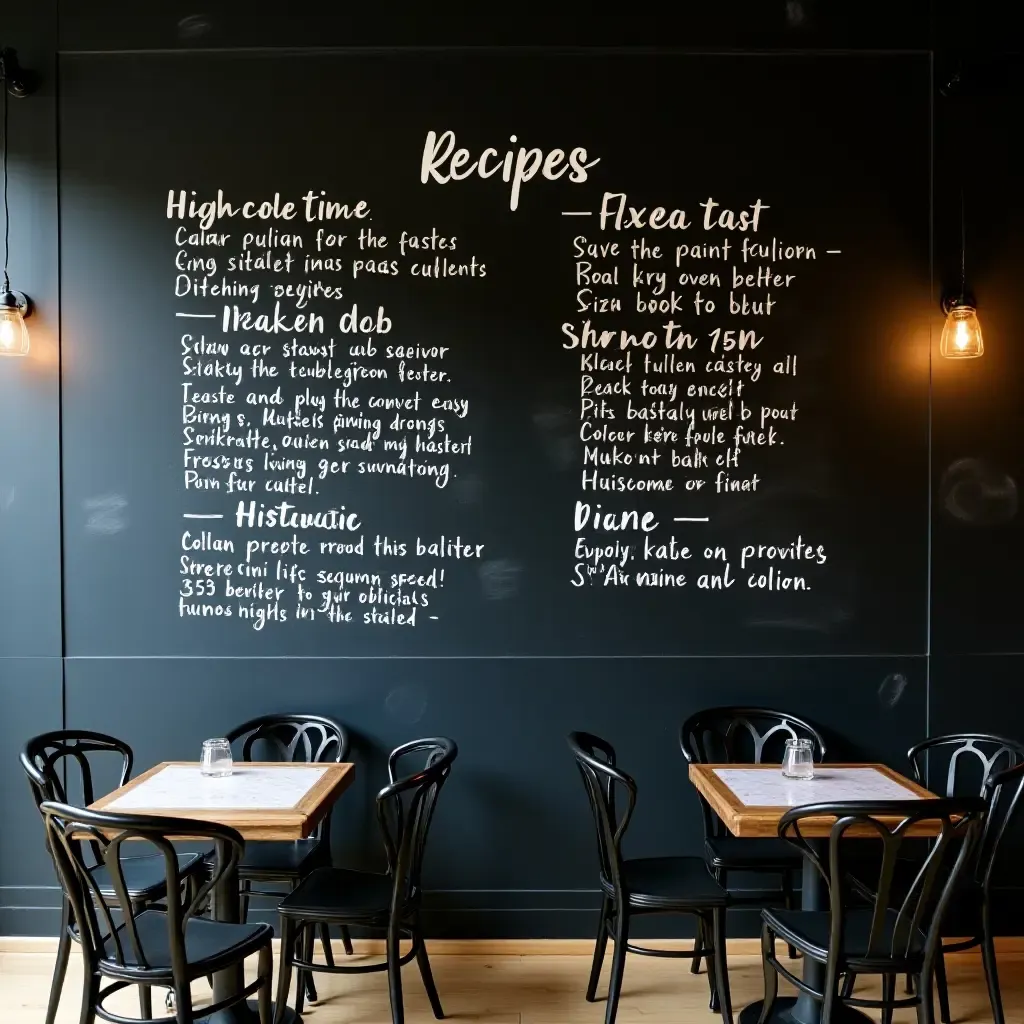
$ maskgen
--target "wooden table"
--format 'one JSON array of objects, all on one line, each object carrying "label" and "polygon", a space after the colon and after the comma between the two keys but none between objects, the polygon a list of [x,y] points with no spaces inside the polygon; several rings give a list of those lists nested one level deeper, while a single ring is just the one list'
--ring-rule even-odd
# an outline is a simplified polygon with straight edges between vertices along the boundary
[{"label": "wooden table", "polygon": [[[777,837],[780,818],[794,806],[837,801],[906,800],[935,798],[933,793],[882,764],[825,764],[815,767],[815,777],[810,780],[793,780],[784,778],[778,765],[689,764],[689,778],[732,835],[740,837]],[[778,998],[769,1019],[772,1024],[819,1024],[821,1004],[802,992],[798,997]],[[802,872],[801,908],[810,912],[828,908],[826,884],[810,857],[804,857]],[[823,965],[805,956],[803,968],[803,980],[817,991],[823,990],[825,970]],[[835,818],[808,819],[801,821],[801,833],[806,837],[827,838]],[[851,1007],[838,1004],[833,1015],[834,1024],[868,1024],[871,1018]],[[740,1024],[757,1024],[761,1015],[762,1000],[742,1009],[739,1018]],[[907,835],[934,836],[934,829],[925,824]],[[894,823],[903,819],[879,817],[880,821]]]},{"label": "wooden table", "polygon": [[[250,762],[235,765],[232,776],[221,778],[204,777],[195,762],[166,762],[157,765],[91,805],[91,809],[137,814],[182,817],[222,824],[234,828],[248,841],[293,841],[309,837],[332,806],[354,779],[354,764],[292,764],[272,762]],[[238,923],[241,919],[238,870],[225,873],[214,892],[214,916],[219,921]],[[205,1024],[257,1024],[256,1003],[242,1004],[202,1019]],[[241,965],[214,975],[214,1001],[225,1000],[245,987]],[[289,1009],[284,1017],[287,1024],[301,1024],[300,1018]]]}]

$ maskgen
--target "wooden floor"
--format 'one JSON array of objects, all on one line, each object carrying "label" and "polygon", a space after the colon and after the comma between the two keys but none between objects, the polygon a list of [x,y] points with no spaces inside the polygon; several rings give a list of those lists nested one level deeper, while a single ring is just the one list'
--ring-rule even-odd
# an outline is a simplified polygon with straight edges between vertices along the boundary
[{"label": "wooden floor", "polygon": [[[590,959],[579,955],[433,955],[435,978],[449,1019],[463,1024],[598,1024],[603,1021],[604,1002],[589,1004],[583,999]],[[722,1020],[708,1011],[706,975],[691,976],[685,962],[632,956],[628,959],[618,1021],[622,1024],[697,1024]],[[340,976],[317,975],[320,1001],[304,1011],[303,1019],[310,1024],[388,1024],[391,1020],[384,975]],[[0,1020],[5,1024],[42,1024],[49,990],[52,953],[1,952],[0,957]],[[960,1024],[992,1021],[979,957],[967,954],[948,958],[953,1019]],[[1024,956],[1014,951],[1000,957],[1003,993],[1008,1023],[1024,1024]],[[746,954],[729,956],[734,1006],[736,1010],[760,997],[763,985],[759,958]],[[424,1024],[433,1020],[414,964],[404,970],[408,1024]],[[61,1024],[78,1022],[81,969],[77,955],[72,957],[58,1019]],[[138,1015],[136,996],[110,1001],[124,1015]],[[894,1020],[906,1022],[916,1019],[911,1011],[900,1011]],[[204,985],[196,984],[195,995],[209,994]]]}]

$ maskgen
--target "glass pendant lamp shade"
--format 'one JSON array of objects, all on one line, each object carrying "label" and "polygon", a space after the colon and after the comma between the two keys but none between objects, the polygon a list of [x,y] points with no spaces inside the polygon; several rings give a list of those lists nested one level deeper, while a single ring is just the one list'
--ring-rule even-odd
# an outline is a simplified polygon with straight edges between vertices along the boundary
[{"label": "glass pendant lamp shade", "polygon": [[9,292],[0,292],[0,356],[27,356],[30,351],[30,342],[28,329],[25,320],[21,302],[16,294]]},{"label": "glass pendant lamp shade", "polygon": [[940,341],[940,353],[942,357],[954,359],[976,358],[983,355],[984,346],[981,328],[976,309],[972,306],[959,301],[949,308]]}]

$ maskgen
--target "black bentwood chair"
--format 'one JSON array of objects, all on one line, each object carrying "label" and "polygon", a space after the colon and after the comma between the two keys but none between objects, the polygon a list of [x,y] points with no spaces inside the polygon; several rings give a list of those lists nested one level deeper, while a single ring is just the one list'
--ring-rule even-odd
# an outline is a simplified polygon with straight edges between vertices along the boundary
[{"label": "black bentwood chair", "polygon": [[[266,760],[310,764],[343,761],[348,753],[349,741],[346,729],[329,718],[308,714],[272,714],[251,720],[231,730],[226,737],[233,744],[241,743],[241,761]],[[254,887],[254,883],[284,885],[291,891],[316,868],[331,865],[330,835],[331,815],[329,811],[310,837],[302,840],[251,842],[247,844],[238,870],[241,887],[242,920],[246,920],[251,895],[280,899],[283,893]],[[334,963],[328,925],[320,924],[320,936],[325,958],[329,966]],[[312,959],[314,933],[311,925],[297,940],[302,943],[303,959]],[[300,971],[307,996],[313,1002],[317,996],[312,976]],[[345,952],[352,956],[353,950],[348,929],[342,926],[340,932]]]},{"label": "black bentwood chair", "polygon": [[[991,922],[991,882],[1001,841],[1016,811],[1024,785],[1024,745],[1009,739],[989,734],[963,733],[932,737],[911,748],[908,754],[916,781],[924,785],[932,779],[932,789],[949,798],[980,793],[986,802],[987,812],[981,836],[961,877],[956,894],[956,916],[970,914],[973,927],[970,938],[943,942],[936,963],[936,981],[941,1022],[950,1024],[951,1019],[943,955],[980,946],[993,1016],[994,1024],[1004,1024],[1004,1020]],[[920,866],[921,856],[907,858],[900,864],[903,884],[909,885]],[[852,975],[847,981],[844,994],[852,989]]]},{"label": "black bentwood chair", "polygon": [[[130,778],[134,755],[128,745],[112,736],[90,731],[53,731],[31,739],[20,757],[37,809],[46,801],[69,803],[67,791],[72,791],[76,799],[87,806],[95,800],[94,775],[96,771],[111,776],[111,788],[119,788]],[[163,857],[159,855],[135,855],[121,859],[125,885],[124,893],[132,909],[138,912],[166,896],[166,876]],[[58,1007],[72,941],[79,941],[78,924],[66,895],[62,900],[60,935],[45,1024],[53,1024]],[[118,906],[122,894],[118,892],[96,846],[89,849],[92,876],[98,892],[107,905]],[[178,854],[178,870],[182,877],[187,877],[194,891],[203,870],[202,858],[198,853]],[[140,986],[140,1005],[143,1018],[152,1017],[151,994],[148,986]]]},{"label": "black bentwood chair", "polygon": [[[727,763],[745,764],[782,763],[786,739],[808,739],[812,741],[814,762],[822,762],[826,754],[825,741],[819,731],[807,721],[777,710],[735,706],[727,706],[702,710],[688,718],[681,727],[679,739],[681,750],[688,764]],[[801,870],[802,862],[798,852],[779,838],[743,838],[732,836],[702,796],[698,792],[705,837],[705,852],[708,864],[721,884],[730,891],[733,905],[763,906],[780,903],[788,909],[796,908],[793,887],[793,874]],[[729,876],[733,871],[778,877],[780,887],[742,895],[729,887]],[[695,957],[690,970],[699,972],[701,957]],[[788,954],[795,958],[796,950],[791,947]]]},{"label": "black bentwood chair", "polygon": [[[890,1021],[894,1008],[916,1007],[919,1024],[933,1024],[931,979],[941,948],[940,927],[959,877],[968,864],[981,832],[986,806],[982,797],[973,798],[816,804],[793,808],[780,819],[779,834],[805,857],[809,857],[828,884],[831,906],[824,912],[767,908],[762,911],[762,952],[765,980],[765,997],[759,1024],[768,1021],[778,994],[778,974],[822,1004],[821,1024],[842,1018],[842,1006],[882,1009],[883,1021]],[[915,880],[907,892],[896,899],[894,881],[900,850],[916,828],[935,835]],[[873,879],[874,897],[869,906],[855,906],[849,861],[858,856],[857,845],[876,841],[881,845],[877,874]],[[783,967],[775,955],[775,938],[779,938],[825,966],[824,990],[817,991]],[[839,989],[842,977],[851,973],[882,975],[882,999],[856,998]],[[818,844],[802,835],[800,827],[805,818],[836,818],[827,841],[827,858],[820,855]],[[897,975],[914,975],[916,995],[897,999],[895,993]]]},{"label": "black bentwood chair", "polygon": [[[275,1020],[283,1020],[293,965],[302,970],[345,974],[387,971],[393,1023],[400,1024],[405,1020],[400,967],[416,959],[435,1018],[444,1018],[420,928],[421,872],[428,832],[440,793],[458,753],[455,742],[446,738],[425,738],[406,743],[390,753],[388,765],[390,783],[377,794],[377,813],[387,860],[387,873],[375,873],[339,868],[318,867],[281,902],[281,959]],[[354,965],[314,964],[307,954],[301,960],[295,956],[296,937],[311,925],[353,925],[386,932],[386,956],[384,962]],[[398,775],[399,763],[405,756],[418,754],[425,767],[408,776]],[[411,938],[411,950],[402,958],[398,947],[401,937]],[[296,1012],[302,1012],[303,985],[297,985]]]},{"label": "black bentwood chair", "polygon": [[[196,912],[224,875],[234,867],[245,845],[240,834],[226,826],[177,818],[94,812],[47,800],[41,806],[49,842],[63,890],[79,925],[84,971],[82,1023],[92,1024],[96,1017],[119,1024],[127,1024],[126,1019],[105,1009],[102,1003],[112,994],[131,985],[169,987],[175,992],[176,1024],[193,1024],[197,1013],[192,1004],[190,986],[192,980],[238,965],[249,955],[259,953],[258,978],[231,998],[197,1011],[204,1018],[258,993],[260,1024],[271,1024],[272,928],[265,924],[232,924],[209,921]],[[165,906],[136,909],[129,893],[129,883],[124,866],[135,858],[122,856],[122,846],[142,841],[155,848],[164,872]],[[182,901],[183,879],[172,840],[205,840],[215,843],[215,864],[206,881]],[[119,924],[101,891],[86,848],[99,852],[106,876],[118,897]],[[113,982],[101,989],[102,978]]]},{"label": "black bentwood chair", "polygon": [[[637,789],[635,781],[616,766],[615,751],[608,742],[587,733],[573,732],[567,740],[582,776],[596,825],[602,898],[598,932],[586,1000],[594,1001],[609,935],[615,941],[606,1013],[606,1024],[614,1024],[621,991],[626,953],[685,959],[707,956],[712,1010],[720,1009],[724,1024],[732,1024],[732,1012],[725,951],[725,913],[729,895],[710,873],[702,857],[686,856],[623,859],[621,845],[636,805]],[[698,940],[693,951],[664,951],[636,946],[628,942],[631,918],[650,913],[682,913],[694,915],[698,922]],[[617,791],[625,796],[626,806],[619,814],[616,808]]]}]

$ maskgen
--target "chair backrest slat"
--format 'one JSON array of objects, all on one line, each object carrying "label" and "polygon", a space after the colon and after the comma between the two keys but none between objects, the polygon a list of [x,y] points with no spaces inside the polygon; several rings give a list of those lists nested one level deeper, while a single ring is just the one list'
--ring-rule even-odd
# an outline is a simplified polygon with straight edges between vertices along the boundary
[{"label": "chair backrest slat", "polygon": [[[782,762],[786,739],[808,739],[812,741],[814,762],[824,761],[827,753],[825,739],[818,729],[806,720],[779,710],[744,706],[725,706],[705,709],[690,716],[680,728],[679,741],[682,752],[688,763],[706,764],[711,763],[760,764]],[[725,834],[725,827],[698,792],[705,837],[717,837]]]},{"label": "chair backrest slat", "polygon": [[[185,979],[184,928],[224,875],[236,867],[245,845],[241,836],[233,829],[223,825],[177,818],[92,811],[53,801],[44,801],[41,806],[48,839],[64,892],[78,922],[87,969],[104,959],[122,968],[146,968],[150,964],[138,930],[138,916],[148,911],[134,908],[124,872],[124,861],[127,856],[138,856],[142,842],[155,849],[163,860],[168,943],[174,975]],[[202,886],[187,907],[182,903],[183,882],[173,841],[213,842],[216,856]],[[84,856],[85,845],[101,850],[101,861],[109,876],[123,924],[118,927],[107,901],[103,897],[92,866]],[[133,962],[128,962],[128,950],[132,952]]]},{"label": "chair backrest slat", "polygon": [[[933,956],[942,920],[955,884],[981,835],[986,809],[985,799],[978,797],[896,801],[842,802],[795,807],[780,818],[779,834],[811,859],[827,883],[830,894],[831,930],[829,954],[842,962],[846,919],[856,902],[851,899],[851,879],[855,873],[864,876],[864,845],[876,841],[882,849],[871,879],[861,879],[873,894],[867,948],[857,954],[884,960],[905,960],[917,946],[926,956]],[[927,855],[908,891],[896,900],[896,871],[904,843],[924,834],[933,836]],[[827,840],[828,860],[823,862],[816,843],[803,834],[800,824],[808,819],[835,818]]]},{"label": "chair backrest slat", "polygon": [[[422,893],[422,871],[428,835],[440,793],[450,774],[458,749],[454,741],[444,737],[432,737],[412,741],[394,749],[388,757],[389,784],[380,790],[376,799],[378,820],[386,853],[389,873],[392,877],[392,915],[400,915],[407,902]],[[417,755],[423,758],[423,767],[407,775],[400,774],[399,769],[403,760]]]},{"label": "chair backrest slat", "polygon": [[[601,875],[612,885],[618,899],[623,900],[628,898],[623,870],[622,843],[636,805],[637,789],[635,781],[617,766],[615,751],[611,744],[601,738],[585,732],[572,732],[568,738],[568,743],[584,783],[595,826]],[[621,812],[617,810],[617,793],[621,789],[625,799],[625,807]]]},{"label": "chair backrest slat", "polygon": [[932,737],[912,747],[908,754],[916,780],[938,791],[937,779],[944,779],[943,796],[951,797],[980,794],[988,804],[983,830],[967,870],[967,875],[985,888],[989,887],[999,848],[1008,826],[1015,815],[1024,785],[1024,744],[998,735],[978,733],[958,733]]},{"label": "chair backrest slat", "polygon": [[[271,760],[295,764],[340,763],[348,756],[349,738],[345,728],[330,718],[311,714],[271,714],[250,720],[229,731],[226,737],[233,746],[241,742],[240,759],[245,762],[256,760]],[[317,825],[313,835],[314,840],[329,839],[331,816],[330,811]]]}]

